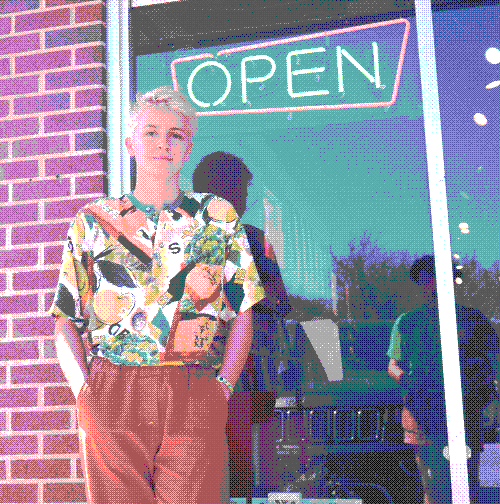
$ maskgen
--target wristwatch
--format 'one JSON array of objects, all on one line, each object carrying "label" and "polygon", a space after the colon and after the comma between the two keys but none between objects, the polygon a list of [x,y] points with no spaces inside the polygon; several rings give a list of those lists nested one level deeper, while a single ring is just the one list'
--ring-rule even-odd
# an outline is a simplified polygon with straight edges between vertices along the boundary
[{"label": "wristwatch", "polygon": [[232,394],[234,391],[234,386],[225,378],[221,376],[217,375],[216,377],[218,381],[222,383],[228,387]]}]

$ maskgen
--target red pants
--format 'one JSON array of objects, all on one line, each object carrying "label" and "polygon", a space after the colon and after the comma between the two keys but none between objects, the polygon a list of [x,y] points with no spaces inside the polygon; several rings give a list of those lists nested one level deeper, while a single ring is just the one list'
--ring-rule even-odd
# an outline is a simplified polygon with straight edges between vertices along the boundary
[{"label": "red pants", "polygon": [[225,430],[229,408],[222,387],[215,377],[215,370],[191,366],[120,366],[98,357],[93,357],[90,366],[90,377],[78,394],[77,402],[80,437],[80,452],[86,483],[88,504],[229,504],[228,449]]}]

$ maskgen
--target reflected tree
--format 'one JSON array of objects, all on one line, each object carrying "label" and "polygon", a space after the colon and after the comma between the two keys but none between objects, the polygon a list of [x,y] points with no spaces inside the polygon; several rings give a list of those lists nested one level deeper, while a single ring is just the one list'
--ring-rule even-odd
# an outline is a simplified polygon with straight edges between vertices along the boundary
[{"label": "reflected tree", "polygon": [[339,297],[338,310],[338,318],[371,319],[395,319],[399,314],[412,308],[418,303],[419,293],[409,276],[409,270],[415,257],[406,252],[388,251],[379,244],[368,231],[364,231],[361,235],[350,240],[348,244],[348,254],[344,256],[338,256],[334,254],[333,247],[330,247],[332,271],[337,277],[338,293]]}]

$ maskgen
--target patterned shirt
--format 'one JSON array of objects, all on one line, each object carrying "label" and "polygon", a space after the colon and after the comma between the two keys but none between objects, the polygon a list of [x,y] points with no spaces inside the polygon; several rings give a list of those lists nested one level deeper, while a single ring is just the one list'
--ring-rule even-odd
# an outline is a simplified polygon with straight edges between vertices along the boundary
[{"label": "patterned shirt", "polygon": [[208,193],[185,193],[181,191],[177,199],[157,213],[154,207],[142,204],[131,193],[118,198],[101,198],[83,207],[70,225],[55,297],[50,312],[55,317],[64,316],[73,321],[86,337],[91,354],[107,358],[113,363],[123,365],[197,365],[217,368],[221,366],[225,340],[224,324],[262,299],[264,295],[244,228],[232,205],[225,200]]}]

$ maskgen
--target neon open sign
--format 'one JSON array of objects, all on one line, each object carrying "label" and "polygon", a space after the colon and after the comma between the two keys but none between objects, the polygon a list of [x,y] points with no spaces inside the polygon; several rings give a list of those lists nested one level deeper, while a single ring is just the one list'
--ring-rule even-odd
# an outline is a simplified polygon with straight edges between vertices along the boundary
[{"label": "neon open sign", "polygon": [[223,49],[214,54],[208,52],[176,58],[170,64],[172,82],[175,89],[186,91],[201,116],[373,107],[389,107],[396,102],[410,26],[406,18],[388,21]]}]

